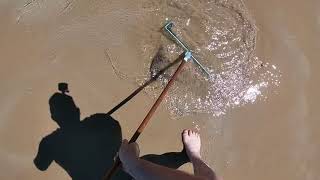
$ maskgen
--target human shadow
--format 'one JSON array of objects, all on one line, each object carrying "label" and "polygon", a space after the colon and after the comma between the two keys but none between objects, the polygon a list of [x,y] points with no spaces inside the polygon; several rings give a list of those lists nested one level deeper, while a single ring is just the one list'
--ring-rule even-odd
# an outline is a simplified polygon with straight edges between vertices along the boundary
[{"label": "human shadow", "polygon": [[[71,96],[65,93],[68,92],[66,83],[59,83],[59,90],[62,92],[56,92],[50,97],[49,102],[51,117],[60,127],[42,139],[39,145],[38,152],[34,160],[35,166],[40,170],[45,171],[50,165],[54,161],[66,171],[73,180],[101,180],[107,170],[111,168],[122,141],[122,134],[120,125],[118,121],[108,114],[100,113],[92,115],[80,121],[80,110],[76,105]],[[176,169],[189,161],[185,151],[179,152],[171,152],[160,155],[152,154],[143,156],[142,158],[157,164]],[[132,179],[129,175],[120,170],[113,178],[121,180]]]}]

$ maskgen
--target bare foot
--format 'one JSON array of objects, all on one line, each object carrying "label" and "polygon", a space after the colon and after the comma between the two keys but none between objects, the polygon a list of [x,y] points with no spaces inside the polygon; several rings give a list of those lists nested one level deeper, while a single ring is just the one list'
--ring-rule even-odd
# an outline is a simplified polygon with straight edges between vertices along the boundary
[{"label": "bare foot", "polygon": [[182,139],[185,149],[190,160],[192,161],[195,159],[201,159],[200,151],[201,147],[201,143],[200,134],[194,131],[186,129],[182,133]]}]

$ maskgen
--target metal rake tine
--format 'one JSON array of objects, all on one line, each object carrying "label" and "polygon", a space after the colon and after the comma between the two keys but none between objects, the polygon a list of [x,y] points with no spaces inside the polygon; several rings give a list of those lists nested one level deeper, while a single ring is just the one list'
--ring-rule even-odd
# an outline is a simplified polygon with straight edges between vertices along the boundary
[{"label": "metal rake tine", "polygon": [[[170,36],[184,51],[185,52],[192,52],[184,42],[181,42],[183,41],[178,38],[178,37],[172,30],[173,25],[174,25],[172,21],[169,21],[164,27],[165,30]],[[210,77],[211,76],[210,74],[202,64],[192,55],[191,54],[191,59],[199,66],[202,71]]]}]

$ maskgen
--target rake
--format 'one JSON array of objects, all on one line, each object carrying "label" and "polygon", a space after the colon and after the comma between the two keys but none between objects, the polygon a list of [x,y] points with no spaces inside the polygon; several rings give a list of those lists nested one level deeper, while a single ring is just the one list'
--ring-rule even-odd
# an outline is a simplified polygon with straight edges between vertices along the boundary
[{"label": "rake", "polygon": [[[134,134],[131,138],[129,142],[130,143],[132,143],[136,141],[141,134],[145,128],[158,107],[165,97],[168,92],[169,88],[172,86],[178,75],[183,69],[183,68],[188,61],[192,61],[199,66],[199,67],[206,75],[210,76],[210,74],[198,60],[193,56],[192,52],[178,37],[172,30],[173,24],[174,26],[173,22],[168,22],[164,27],[164,31],[169,35],[171,39],[175,41],[184,51],[178,58],[181,62],[180,64],[172,76],[170,80],[160,95],[147,114]],[[121,162],[119,158],[120,157],[117,157],[113,165],[103,178],[103,180],[110,180],[112,177],[117,171],[121,166]]]}]

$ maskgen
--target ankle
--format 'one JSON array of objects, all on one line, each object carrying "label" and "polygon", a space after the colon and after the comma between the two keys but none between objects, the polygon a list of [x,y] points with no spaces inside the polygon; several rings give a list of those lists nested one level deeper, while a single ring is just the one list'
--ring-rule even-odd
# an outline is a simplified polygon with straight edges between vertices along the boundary
[{"label": "ankle", "polygon": [[193,162],[202,161],[202,158],[200,154],[196,155],[189,156],[190,161]]}]

